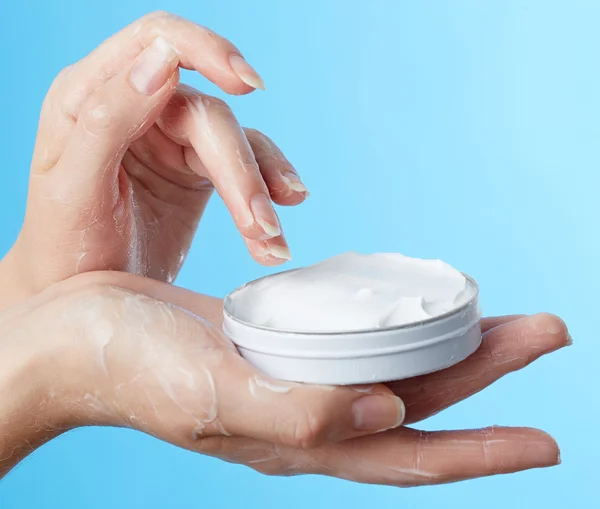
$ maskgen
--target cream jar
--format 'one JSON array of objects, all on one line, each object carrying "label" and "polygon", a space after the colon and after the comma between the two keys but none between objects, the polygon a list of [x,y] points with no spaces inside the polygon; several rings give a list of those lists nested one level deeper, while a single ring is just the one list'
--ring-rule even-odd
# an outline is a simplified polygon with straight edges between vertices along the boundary
[{"label": "cream jar", "polygon": [[225,298],[223,330],[237,346],[241,355],[262,372],[279,380],[332,385],[365,384],[404,379],[440,370],[456,364],[475,352],[481,342],[479,295],[478,285],[474,280],[439,260],[422,260],[393,253],[380,253],[369,255],[346,253],[309,267],[282,272],[253,281],[232,292]]}]

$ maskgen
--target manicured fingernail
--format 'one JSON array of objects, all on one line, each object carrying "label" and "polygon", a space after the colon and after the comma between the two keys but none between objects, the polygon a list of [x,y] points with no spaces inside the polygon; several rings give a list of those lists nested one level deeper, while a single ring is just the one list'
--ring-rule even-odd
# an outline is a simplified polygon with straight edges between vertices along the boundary
[{"label": "manicured fingernail", "polygon": [[267,248],[268,254],[276,258],[287,260],[291,260],[292,258],[290,251],[287,247],[277,246],[268,246]]},{"label": "manicured fingernail", "polygon": [[395,428],[401,425],[405,417],[405,406],[400,398],[394,396],[378,394],[362,397],[354,402],[353,407],[354,425],[356,430],[361,430],[382,431],[388,429]]},{"label": "manicured fingernail", "polygon": [[308,191],[298,176],[292,173],[281,174],[281,178],[289,189],[296,192],[303,193],[308,195]]},{"label": "manicured fingernail", "polygon": [[255,71],[253,67],[248,64],[244,58],[239,55],[235,54],[231,55],[229,60],[233,71],[244,83],[256,89],[265,90],[265,86],[263,81],[259,74]]},{"label": "manicured fingernail", "polygon": [[134,88],[144,95],[152,95],[162,88],[168,80],[177,66],[178,60],[178,56],[173,46],[162,37],[158,37],[154,42],[139,55],[130,72],[130,81]]},{"label": "manicured fingernail", "polygon": [[281,230],[277,216],[273,208],[272,200],[264,194],[257,194],[250,199],[250,208],[255,220],[269,238],[277,237],[281,235]]}]

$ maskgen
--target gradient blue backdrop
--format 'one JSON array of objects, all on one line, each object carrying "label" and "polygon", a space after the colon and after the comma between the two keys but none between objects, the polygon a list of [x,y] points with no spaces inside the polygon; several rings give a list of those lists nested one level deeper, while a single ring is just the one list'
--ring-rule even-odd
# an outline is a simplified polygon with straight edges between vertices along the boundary
[{"label": "gradient blue backdrop", "polygon": [[[560,314],[570,325],[576,346],[550,356],[423,424],[427,429],[475,427],[497,424],[538,426],[552,433],[562,445],[563,463],[560,467],[445,486],[406,490],[360,485],[319,477],[266,478],[250,470],[183,451],[133,431],[88,429],[68,434],[42,448],[0,483],[0,508],[214,507],[277,508],[442,507],[446,508],[599,507],[597,486],[600,443],[596,429],[599,415],[597,330],[600,246],[599,242],[600,74],[598,67],[600,1],[339,1],[213,0],[40,2],[4,0],[0,20],[1,75],[0,92],[2,166],[0,192],[0,252],[5,253],[18,234],[25,206],[28,170],[41,102],[55,73],[83,56],[111,34],[148,11],[166,9],[207,25],[234,41],[265,79],[269,91],[229,101],[243,123],[271,134],[297,166],[312,194],[306,205],[281,212],[297,267],[346,250],[373,251],[391,250],[422,257],[439,257],[472,274],[481,284],[484,311],[488,314],[529,313],[544,310]],[[250,260],[221,202],[213,200],[178,284],[221,297],[239,284],[269,272]],[[202,78],[184,72],[184,80],[208,92],[223,96]]]}]

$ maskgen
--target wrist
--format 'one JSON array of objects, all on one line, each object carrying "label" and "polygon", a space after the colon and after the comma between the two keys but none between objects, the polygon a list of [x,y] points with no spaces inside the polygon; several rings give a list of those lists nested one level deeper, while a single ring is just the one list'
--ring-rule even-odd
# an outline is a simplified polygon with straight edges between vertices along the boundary
[{"label": "wrist", "polygon": [[11,249],[0,262],[0,297],[0,311],[26,299],[35,293],[31,283],[26,277],[22,269],[22,265],[19,254],[19,240]]},{"label": "wrist", "polygon": [[93,412],[84,411],[87,403],[85,396],[89,393],[93,395],[97,380],[88,362],[89,357],[85,344],[70,324],[68,318],[70,312],[82,296],[82,292],[75,284],[62,283],[0,312],[0,477],[32,451],[63,432],[78,426],[90,424],[113,424],[94,418]]},{"label": "wrist", "polygon": [[60,434],[62,430],[52,424],[56,419],[57,407],[52,400],[49,358],[46,351],[33,349],[32,340],[14,318],[18,318],[19,310],[9,309],[9,320],[5,319],[7,312],[2,313],[2,326],[0,326],[0,397],[0,478],[19,461],[41,445]]}]

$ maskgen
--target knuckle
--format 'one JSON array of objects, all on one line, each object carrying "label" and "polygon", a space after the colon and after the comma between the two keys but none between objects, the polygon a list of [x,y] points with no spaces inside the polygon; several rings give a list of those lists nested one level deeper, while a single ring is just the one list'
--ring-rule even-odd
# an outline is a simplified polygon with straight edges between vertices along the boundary
[{"label": "knuckle", "polygon": [[68,99],[70,98],[69,87],[70,78],[75,68],[76,64],[72,64],[62,69],[53,80],[49,88],[43,104],[43,109],[47,110],[58,102],[62,104]]},{"label": "knuckle", "polygon": [[75,293],[80,292],[97,292],[101,294],[108,294],[113,288],[126,288],[132,283],[127,281],[136,277],[127,274],[111,271],[94,271],[77,275],[72,277],[63,283],[67,291]]},{"label": "knuckle", "polygon": [[54,79],[51,85],[50,90],[55,90],[61,87],[66,82],[73,71],[75,64],[67,66],[61,70],[59,72]]},{"label": "knuckle", "polygon": [[262,133],[256,129],[254,128],[244,127],[244,132],[246,133],[247,137],[260,137]]},{"label": "knuckle", "polygon": [[157,22],[161,22],[178,18],[177,16],[164,10],[157,10],[143,16],[142,19],[144,21]]},{"label": "knuckle", "polygon": [[190,448],[196,452],[221,459],[226,461],[229,460],[229,447],[227,447],[228,437],[217,435],[213,435],[211,436],[199,437],[190,444]]},{"label": "knuckle", "polygon": [[294,447],[305,450],[314,449],[323,443],[325,437],[326,427],[325,419],[318,414],[308,413],[303,417],[296,421],[290,431],[289,444]]},{"label": "knuckle", "polygon": [[252,128],[244,128],[247,137],[252,144],[254,149],[259,151],[259,153],[266,156],[270,156],[272,158],[276,157],[276,152],[270,139],[264,134],[260,131]]},{"label": "knuckle", "polygon": [[202,101],[209,114],[217,114],[231,116],[233,117],[233,113],[231,109],[227,103],[222,99],[210,96],[203,96]]},{"label": "knuckle", "polygon": [[110,106],[96,97],[92,97],[87,103],[81,116],[81,120],[87,131],[93,134],[102,132],[108,129],[113,123],[113,115]]},{"label": "knuckle", "polygon": [[101,283],[84,285],[67,289],[62,287],[61,299],[65,301],[65,306],[66,310],[71,311],[71,319],[66,321],[72,325],[76,325],[80,323],[78,311],[94,311],[97,316],[97,322],[107,319],[110,321],[114,320],[115,312],[120,306],[123,299],[119,292],[116,291],[115,287]]},{"label": "knuckle", "polygon": [[183,20],[182,18],[176,15],[163,10],[157,10],[146,15],[140,19],[139,27],[150,32],[151,33],[156,31],[161,32],[162,28],[174,22]]}]

